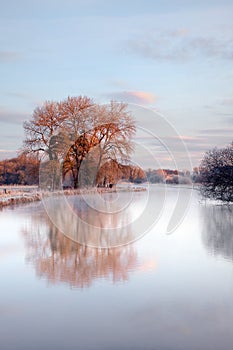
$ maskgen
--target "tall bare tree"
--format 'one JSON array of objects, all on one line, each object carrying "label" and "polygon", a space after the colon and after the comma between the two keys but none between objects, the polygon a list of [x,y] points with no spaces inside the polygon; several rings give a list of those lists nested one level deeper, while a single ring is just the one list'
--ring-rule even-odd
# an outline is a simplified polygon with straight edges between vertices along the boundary
[{"label": "tall bare tree", "polygon": [[[92,178],[94,185],[96,176],[101,165],[108,160],[124,159],[128,159],[133,149],[132,137],[135,132],[135,123],[127,108],[127,104],[112,102],[108,105],[100,105],[94,104],[92,100],[85,96],[69,97],[61,102],[47,102],[41,107],[36,108],[30,121],[24,123],[26,138],[24,144],[24,149],[28,152],[35,152],[42,155],[46,155],[52,163],[44,167],[45,173],[47,169],[51,169],[51,165],[54,167],[59,168],[61,159],[64,159],[64,174],[71,173],[73,178],[74,187],[78,187],[78,179],[81,165],[85,173],[90,167],[90,162],[95,165]],[[55,175],[59,174],[59,169],[52,170]]]},{"label": "tall bare tree", "polygon": [[102,147],[103,152],[107,154],[109,159],[114,159],[118,158],[123,159],[128,159],[133,149],[133,145],[131,141],[132,136],[135,132],[135,122],[130,113],[127,109],[128,108],[127,104],[123,103],[119,103],[112,101],[110,104],[103,106],[103,110],[100,110],[98,124],[99,128],[100,138],[100,143]]}]

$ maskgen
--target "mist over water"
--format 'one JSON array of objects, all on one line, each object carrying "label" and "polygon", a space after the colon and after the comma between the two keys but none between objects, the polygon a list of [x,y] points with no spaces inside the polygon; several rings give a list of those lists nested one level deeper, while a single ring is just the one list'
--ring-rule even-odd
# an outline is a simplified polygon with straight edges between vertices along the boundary
[{"label": "mist over water", "polygon": [[[143,213],[146,201],[146,193],[140,192],[135,195],[128,209],[107,214],[93,210],[78,197],[66,197],[72,211],[70,215],[60,207],[59,198],[53,200],[54,212],[69,234],[65,235],[53,224],[41,203],[6,208],[0,212],[0,266],[1,288],[0,311],[0,328],[1,350],[42,349],[80,349],[84,350],[107,349],[157,349],[181,350],[194,349],[228,350],[232,347],[233,307],[233,228],[232,209],[223,206],[201,203],[197,193],[193,194],[190,207],[181,225],[170,235],[166,234],[167,225],[178,196],[178,188],[168,188],[165,201],[163,187],[152,186],[150,205],[147,209],[147,218],[153,216],[154,226],[139,238],[134,223]],[[90,243],[102,242],[135,241],[115,248],[107,246],[103,249],[77,243],[80,237]],[[86,221],[91,220],[92,225],[88,232],[87,225],[76,228],[72,220],[74,214]],[[114,194],[103,194],[103,205],[109,205],[115,201]],[[96,195],[90,195],[88,203],[94,205]],[[121,196],[121,203],[127,200],[128,192]],[[189,189],[182,189],[184,196]],[[113,227],[118,227],[114,234]]]}]

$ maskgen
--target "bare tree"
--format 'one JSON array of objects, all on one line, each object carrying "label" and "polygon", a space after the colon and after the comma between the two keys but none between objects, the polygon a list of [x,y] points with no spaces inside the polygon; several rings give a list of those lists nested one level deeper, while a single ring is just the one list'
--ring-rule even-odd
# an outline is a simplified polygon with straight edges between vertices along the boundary
[{"label": "bare tree", "polygon": [[94,103],[87,97],[78,96],[80,97],[69,97],[65,100],[61,102],[47,101],[40,107],[37,107],[34,111],[31,120],[24,123],[24,128],[26,137],[24,143],[24,150],[30,153],[32,152],[37,153],[46,154],[50,160],[58,159],[59,155],[67,146],[72,144],[83,132],[88,122],[87,111]]},{"label": "bare tree", "polygon": [[44,173],[52,167],[54,176],[60,173],[59,167],[62,159],[64,161],[63,170],[65,175],[69,173],[72,175],[74,187],[78,187],[78,181],[81,166],[84,173],[90,168],[91,161],[93,171],[92,184],[96,183],[95,179],[101,165],[109,159],[128,159],[133,149],[133,145],[131,140],[135,130],[135,124],[133,118],[127,110],[127,104],[112,102],[108,105],[100,105],[94,104],[92,100],[85,96],[69,97],[61,102],[47,102],[41,107],[36,108],[30,121],[24,123],[26,138],[24,144],[24,149],[29,153],[33,152],[45,156],[52,163],[44,167]]},{"label": "bare tree", "polygon": [[59,111],[59,107],[57,102],[52,102],[46,101],[42,107],[38,107],[34,110],[33,115],[31,120],[24,123],[24,128],[26,136],[24,143],[24,150],[29,153],[35,153],[43,155],[43,154],[47,154],[50,160],[57,159],[57,153],[55,147],[56,143],[53,137],[61,131],[62,125],[64,121],[64,117]]},{"label": "bare tree", "polygon": [[204,197],[212,199],[219,200],[225,202],[233,202],[233,143],[225,148],[219,149],[215,148],[207,152],[204,157],[201,163],[200,169],[201,175],[201,192]]},{"label": "bare tree", "polygon": [[93,127],[93,121],[92,123],[93,115],[92,110],[93,112],[94,103],[89,97],[85,96],[80,96],[76,97],[69,97],[65,100],[59,103],[59,112],[64,119],[64,124],[63,126],[66,132],[69,136],[69,139],[74,142],[85,132]]},{"label": "bare tree", "polygon": [[87,169],[92,169],[92,185],[95,185],[98,172],[101,166],[108,160],[124,160],[128,159],[133,149],[132,137],[135,132],[135,121],[127,110],[127,104],[112,102],[108,105],[94,105],[89,111],[88,117],[86,125],[83,125],[83,133],[79,136],[75,142],[70,148],[65,159],[64,164],[65,173],[71,172],[73,177],[74,187],[78,187],[81,183],[80,178],[80,174],[87,173]]},{"label": "bare tree", "polygon": [[100,110],[97,110],[98,122],[97,129],[98,127],[99,145],[101,149],[100,155],[101,161],[104,156],[106,159],[119,159],[124,160],[128,159],[133,150],[132,137],[135,132],[135,122],[133,118],[127,109],[128,108],[127,104],[123,103],[119,103],[112,101],[110,104],[104,106],[100,106]]}]

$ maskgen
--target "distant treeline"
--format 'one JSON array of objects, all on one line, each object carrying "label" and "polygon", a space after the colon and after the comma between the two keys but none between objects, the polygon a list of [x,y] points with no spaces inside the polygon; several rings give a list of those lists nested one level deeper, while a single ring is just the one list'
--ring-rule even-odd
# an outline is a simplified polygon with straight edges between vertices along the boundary
[{"label": "distant treeline", "polygon": [[39,180],[39,160],[35,156],[23,154],[15,158],[0,161],[0,185],[33,185],[38,184]]},{"label": "distant treeline", "polygon": [[201,179],[200,171],[198,167],[195,167],[192,172],[191,172],[187,170],[183,171],[167,169],[149,169],[145,171],[147,179],[150,183],[157,183],[178,184],[185,184],[198,183],[202,180]]},{"label": "distant treeline", "polygon": [[[110,184],[115,184],[119,181],[127,181],[135,183],[142,183],[148,181],[152,183],[185,184],[196,183],[200,182],[200,173],[198,168],[194,168],[192,174],[188,171],[182,171],[166,169],[152,169],[144,170],[137,166],[122,164],[111,159],[101,166],[96,177],[96,182],[97,186],[107,186]],[[39,185],[39,173],[40,161],[34,155],[22,154],[15,158],[0,161],[0,185]],[[73,187],[72,178],[68,173],[63,179],[63,185],[66,187]],[[84,186],[88,185],[88,176],[85,176],[85,181]]]}]

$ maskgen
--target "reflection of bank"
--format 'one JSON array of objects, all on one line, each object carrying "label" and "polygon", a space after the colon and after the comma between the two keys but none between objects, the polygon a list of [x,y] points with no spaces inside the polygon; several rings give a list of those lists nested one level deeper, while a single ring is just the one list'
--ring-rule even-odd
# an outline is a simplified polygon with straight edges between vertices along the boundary
[{"label": "reflection of bank", "polygon": [[59,231],[43,214],[39,215],[35,213],[32,217],[32,221],[30,226],[24,228],[23,233],[26,241],[27,253],[27,261],[35,266],[36,272],[39,277],[47,279],[51,283],[57,283],[62,282],[67,283],[71,286],[80,288],[89,287],[95,280],[102,279],[108,279],[115,282],[128,280],[130,272],[137,266],[137,256],[133,246],[130,245],[119,248],[104,249],[92,248],[74,242],[63,235]]},{"label": "reflection of bank", "polygon": [[202,238],[205,245],[207,249],[211,254],[215,255],[219,255],[228,260],[231,260],[233,263],[233,209],[226,206],[221,206],[211,205],[209,206],[202,206],[201,210],[203,221],[203,225]]}]

